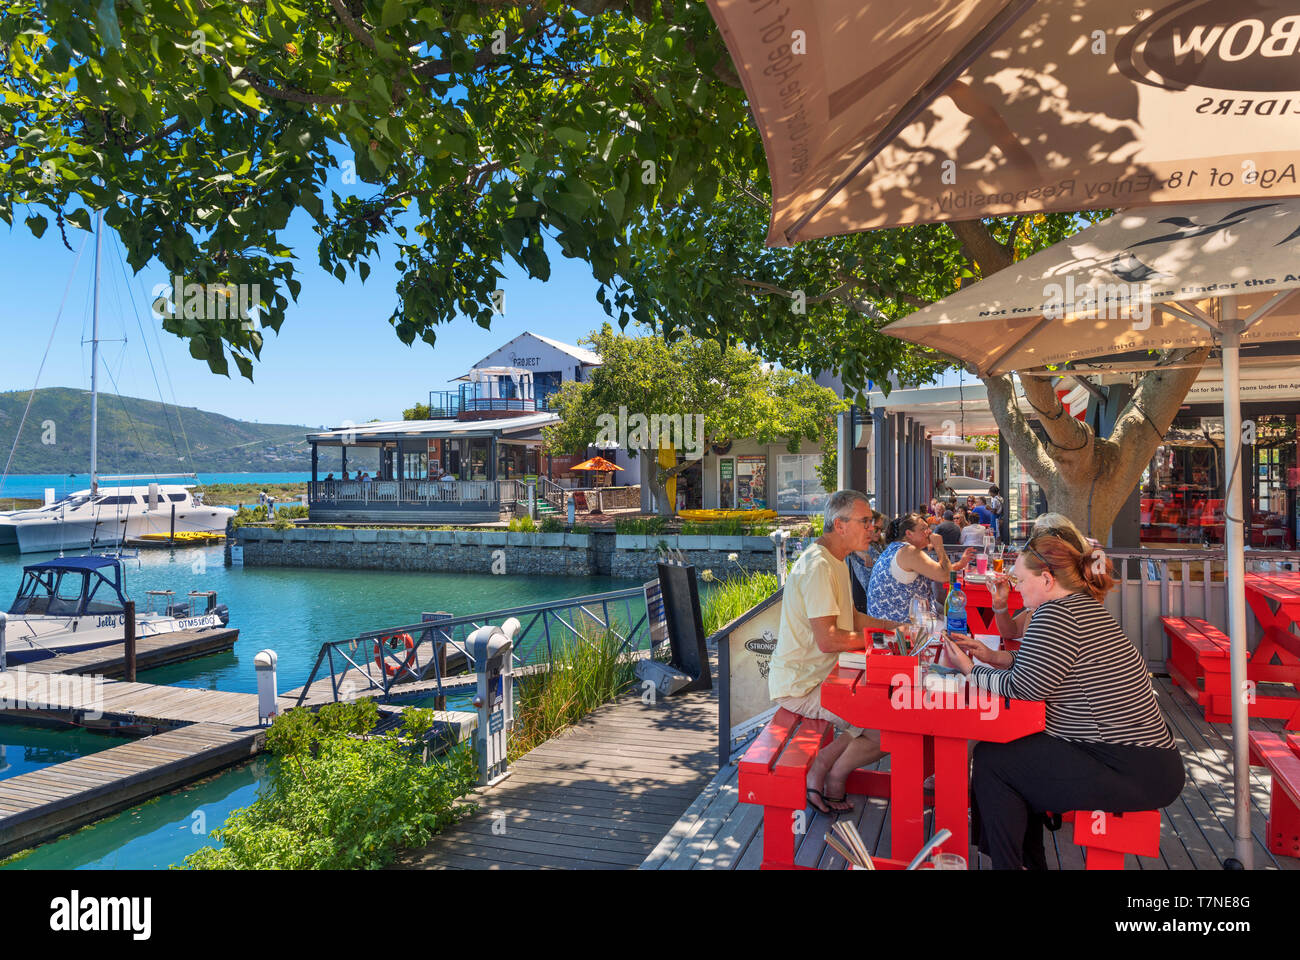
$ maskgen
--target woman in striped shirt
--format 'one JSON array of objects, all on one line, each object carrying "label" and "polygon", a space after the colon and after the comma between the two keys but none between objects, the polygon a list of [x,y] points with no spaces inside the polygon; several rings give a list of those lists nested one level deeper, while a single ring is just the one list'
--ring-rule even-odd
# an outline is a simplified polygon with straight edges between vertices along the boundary
[{"label": "woman in striped shirt", "polygon": [[997,869],[1045,869],[1040,813],[1085,810],[1109,813],[1163,808],[1178,796],[1184,783],[1184,767],[1168,725],[1159,710],[1145,662],[1101,602],[1114,583],[1101,548],[1089,547],[1085,554],[1058,536],[1040,535],[1030,540],[1010,575],[1032,613],[1018,653],[993,651],[981,643],[960,635],[946,645],[950,660],[977,685],[1001,696],[1046,702],[1046,731],[1003,744],[982,742],[975,747],[972,781],[977,826],[982,827],[980,842]]}]

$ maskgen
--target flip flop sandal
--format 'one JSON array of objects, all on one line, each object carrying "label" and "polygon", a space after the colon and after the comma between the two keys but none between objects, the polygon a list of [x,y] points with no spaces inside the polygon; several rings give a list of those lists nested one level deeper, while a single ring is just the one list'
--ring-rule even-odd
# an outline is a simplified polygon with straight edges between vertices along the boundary
[{"label": "flip flop sandal", "polygon": [[819,812],[826,814],[831,814],[835,812],[827,806],[823,806],[827,801],[821,791],[814,788],[806,788],[806,797],[810,804]]},{"label": "flip flop sandal", "polygon": [[827,797],[823,795],[822,798],[828,805],[835,804],[847,804],[846,809],[837,809],[832,806],[829,812],[837,815],[851,813],[853,810],[852,804],[847,801],[847,795],[843,795],[837,798],[833,797]]}]

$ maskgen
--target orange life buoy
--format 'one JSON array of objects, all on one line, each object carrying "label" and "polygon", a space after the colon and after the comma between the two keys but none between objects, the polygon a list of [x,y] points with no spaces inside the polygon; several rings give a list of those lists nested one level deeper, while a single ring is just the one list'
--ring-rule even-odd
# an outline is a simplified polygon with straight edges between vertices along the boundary
[{"label": "orange life buoy", "polygon": [[399,644],[404,645],[407,652],[404,668],[409,669],[415,664],[414,639],[408,634],[404,633],[381,637],[376,640],[375,660],[377,664],[383,668],[389,678],[395,677],[402,668],[393,666],[384,655],[384,647],[387,646],[392,649],[400,649]]}]

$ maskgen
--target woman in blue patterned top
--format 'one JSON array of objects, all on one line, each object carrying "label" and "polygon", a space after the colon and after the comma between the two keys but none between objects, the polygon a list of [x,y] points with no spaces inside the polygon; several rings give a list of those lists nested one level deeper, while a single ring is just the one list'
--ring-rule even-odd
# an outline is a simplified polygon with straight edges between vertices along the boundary
[{"label": "woman in blue patterned top", "polygon": [[976,552],[974,546],[966,549],[957,564],[951,564],[940,535],[931,533],[927,519],[916,513],[909,513],[890,521],[887,533],[889,544],[873,566],[867,593],[868,615],[882,619],[906,622],[910,617],[910,602],[913,597],[920,597],[928,604],[931,598],[931,582],[947,583],[951,572],[965,569]]}]

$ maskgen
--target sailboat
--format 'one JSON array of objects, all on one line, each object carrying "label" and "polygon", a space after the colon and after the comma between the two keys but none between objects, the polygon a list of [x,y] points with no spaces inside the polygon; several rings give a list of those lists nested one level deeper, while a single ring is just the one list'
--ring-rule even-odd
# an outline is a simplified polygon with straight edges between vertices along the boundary
[{"label": "sailboat", "polygon": [[[182,533],[223,533],[234,509],[203,504],[201,492],[190,492],[198,478],[193,474],[171,474],[155,476],[106,476],[101,479],[119,484],[134,481],[152,481],[144,485],[101,487],[98,466],[99,277],[102,236],[102,213],[97,215],[92,304],[90,463],[90,487],[36,508],[0,513],[0,547],[16,545],[21,552],[44,552],[117,546],[140,537]],[[189,480],[193,483],[159,484],[157,480]]]}]

